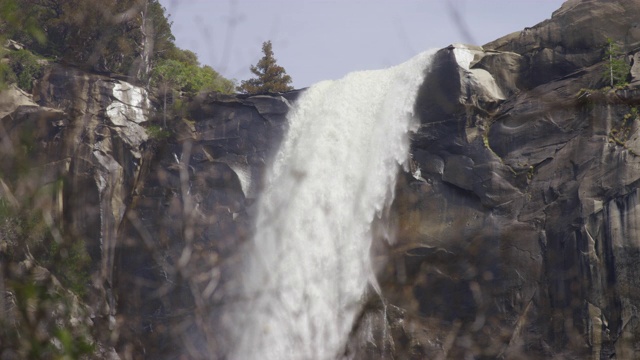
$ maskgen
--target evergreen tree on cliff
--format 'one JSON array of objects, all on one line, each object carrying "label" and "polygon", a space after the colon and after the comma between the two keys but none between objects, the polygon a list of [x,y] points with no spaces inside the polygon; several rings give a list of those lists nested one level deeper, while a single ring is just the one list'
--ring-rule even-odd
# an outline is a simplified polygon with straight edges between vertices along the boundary
[{"label": "evergreen tree on cliff", "polygon": [[607,64],[605,75],[609,79],[611,87],[618,86],[626,84],[630,69],[630,65],[626,63],[625,53],[620,47],[620,45],[611,38],[607,38],[607,44],[605,49],[605,53],[603,57]]},{"label": "evergreen tree on cliff", "polygon": [[273,53],[271,41],[263,42],[262,51],[264,55],[256,65],[251,65],[251,72],[257,76],[257,78],[242,81],[240,86],[236,89],[244,93],[253,94],[269,92],[284,92],[293,90],[293,87],[289,85],[292,81],[291,77],[287,75],[285,69],[277,64]]}]

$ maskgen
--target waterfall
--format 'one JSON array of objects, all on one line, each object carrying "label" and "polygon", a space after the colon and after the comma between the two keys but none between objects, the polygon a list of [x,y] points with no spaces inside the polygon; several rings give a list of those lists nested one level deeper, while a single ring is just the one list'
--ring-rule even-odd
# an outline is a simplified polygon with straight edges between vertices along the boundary
[{"label": "waterfall", "polygon": [[289,130],[274,160],[259,204],[255,235],[245,252],[244,269],[238,282],[242,300],[235,301],[229,313],[231,324],[230,359],[335,359],[343,349],[361,305],[368,283],[377,286],[369,257],[372,221],[392,202],[398,165],[406,165],[408,154],[408,133],[414,121],[413,111],[416,94],[434,52],[425,52],[402,64],[385,70],[354,72],[340,80],[320,82],[306,90],[289,114]]}]

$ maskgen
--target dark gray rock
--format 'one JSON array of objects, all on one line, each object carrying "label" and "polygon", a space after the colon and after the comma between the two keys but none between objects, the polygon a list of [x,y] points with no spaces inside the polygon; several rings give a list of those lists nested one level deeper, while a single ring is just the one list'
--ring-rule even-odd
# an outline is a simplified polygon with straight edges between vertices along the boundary
[{"label": "dark gray rock", "polygon": [[233,271],[235,251],[252,232],[252,206],[261,187],[265,169],[287,128],[285,115],[300,92],[271,96],[225,96],[217,94],[204,94],[191,100],[187,118],[170,122],[175,135],[164,141],[150,138],[143,124],[153,116],[146,91],[121,81],[72,68],[53,65],[36,86],[33,98],[13,88],[0,93],[0,112],[2,116],[0,150],[0,194],[17,206],[37,206],[45,210],[65,235],[83,243],[91,259],[91,284],[87,284],[89,306],[93,311],[94,329],[102,350],[116,348],[122,357],[176,358],[186,353],[203,358],[217,357],[219,349],[217,327],[218,305],[227,300],[221,290],[229,272]]},{"label": "dark gray rock", "polygon": [[[253,230],[253,205],[262,185],[265,171],[287,128],[286,115],[291,103],[283,96],[227,96],[215,94],[204,94],[191,101],[188,124],[178,124],[176,139],[156,144],[143,161],[148,167],[139,188],[133,194],[121,232],[122,237],[117,250],[117,291],[119,312],[128,326],[123,330],[120,350],[134,349],[134,353],[144,353],[153,358],[177,358],[186,353],[198,358],[220,358],[225,334],[218,332],[222,303],[232,301],[222,289],[236,268],[239,248],[251,235]],[[132,337],[141,339],[137,344],[126,341]]]},{"label": "dark gray rock", "polygon": [[600,62],[603,56],[607,38],[620,42],[626,51],[631,51],[640,47],[640,29],[637,21],[638,3],[633,0],[600,1],[596,0],[569,0],[564,3],[561,8],[554,12],[552,17],[535,26],[506,36],[484,45],[484,49],[513,52],[522,55],[524,65],[519,75],[520,88],[532,89],[536,86],[547,83]]},{"label": "dark gray rock", "polygon": [[[608,83],[603,77],[605,65],[601,60],[607,36],[621,42],[632,59],[640,42],[636,21],[640,14],[640,5],[635,1],[568,1],[548,21],[480,47],[453,45],[439,51],[419,93],[416,108],[422,125],[412,138],[412,157],[423,179],[404,174],[397,185],[393,212],[398,231],[398,242],[390,249],[387,266],[379,276],[386,308],[401,308],[408,323],[401,334],[391,332],[388,339],[379,338],[356,358],[388,357],[380,348],[399,358],[412,358],[417,353],[429,358],[610,358],[629,359],[638,357],[637,314],[639,281],[635,270],[640,262],[639,244],[635,241],[637,189],[640,180],[638,135],[640,120],[633,108],[639,105],[636,87],[605,91],[582,89],[597,88]],[[380,309],[367,310],[361,318],[389,327],[392,320],[379,317]],[[385,344],[415,344],[410,348]]]}]

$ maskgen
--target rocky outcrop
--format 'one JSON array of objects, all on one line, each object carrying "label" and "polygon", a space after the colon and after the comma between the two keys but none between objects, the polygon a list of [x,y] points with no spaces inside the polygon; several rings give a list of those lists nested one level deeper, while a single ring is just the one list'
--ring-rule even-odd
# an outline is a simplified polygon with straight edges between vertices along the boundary
[{"label": "rocky outcrop", "polygon": [[[222,290],[236,264],[238,247],[252,234],[254,201],[260,189],[265,167],[286,130],[285,116],[297,93],[293,92],[280,96],[243,96],[203,95],[192,102],[189,119],[177,124],[177,138],[156,147],[147,162],[151,165],[143,183],[134,193],[124,222],[117,258],[117,285],[119,311],[125,325],[120,348],[126,353],[145,353],[151,358],[177,358],[186,353],[195,358],[217,358],[222,347],[219,326],[221,305],[230,300]],[[135,344],[127,340],[137,336],[141,340]]]},{"label": "rocky outcrop", "polygon": [[640,46],[640,28],[637,23],[637,3],[631,0],[602,1],[592,0],[569,0],[564,3],[561,8],[554,12],[552,18],[532,27],[503,37],[485,45],[485,49],[512,52],[521,55],[524,65],[517,77],[521,87],[529,89],[586,68],[599,62],[602,58],[604,45],[608,37],[622,44],[625,51],[632,52]]},{"label": "rocky outcrop", "polygon": [[[73,256],[88,253],[91,265],[86,269],[79,263],[67,270],[67,274],[88,272],[92,283],[88,296],[96,329],[114,328],[115,302],[111,295],[113,279],[113,264],[118,235],[118,227],[123,218],[128,197],[140,172],[141,147],[148,137],[141,123],[147,122],[149,106],[145,90],[116,80],[60,66],[53,66],[39,83],[33,98],[12,88],[2,94],[6,97],[21,99],[3,107],[1,166],[4,198],[13,199],[13,214],[32,213],[43,218],[51,237],[44,235],[42,240],[26,245],[41,247],[53,246],[61,249],[62,262],[80,261]],[[74,244],[78,244],[86,250],[71,253]],[[107,334],[98,336],[98,340],[108,340]],[[50,257],[59,255],[51,252]]]},{"label": "rocky outcrop", "polygon": [[439,51],[421,89],[416,106],[422,125],[411,141],[414,171],[403,176],[397,188],[394,209],[398,230],[398,242],[389,252],[388,267],[380,274],[383,300],[373,300],[362,318],[380,325],[368,334],[369,346],[355,347],[359,358],[521,358],[637,358],[638,341],[638,278],[635,274],[640,255],[635,233],[637,189],[640,178],[638,138],[640,96],[636,87],[597,91],[609,82],[603,76],[606,64],[601,61],[608,37],[621,42],[628,53],[628,62],[635,58],[640,39],[635,23],[640,11],[636,1],[568,1],[545,22],[480,47],[454,45]]},{"label": "rocky outcrop", "polygon": [[[115,347],[121,358],[171,358],[186,354],[196,358],[208,358],[218,353],[217,312],[224,295],[220,290],[234,265],[233,258],[236,249],[251,232],[253,202],[260,190],[265,166],[286,129],[285,114],[299,93],[291,92],[281,96],[229,96],[206,94],[191,100],[186,117],[171,124],[174,135],[162,140],[163,132],[146,130],[146,122],[156,117],[145,90],[122,81],[54,64],[39,82],[33,97],[13,87],[0,94],[1,131],[0,194],[14,205],[16,214],[22,214],[25,209],[34,209],[45,219],[53,238],[44,237],[40,242],[77,243],[88,252],[91,287],[84,298],[91,310],[91,329],[98,346],[96,356],[101,359]],[[6,236],[0,244],[1,252],[20,247],[17,234],[8,245]],[[14,234],[17,228],[3,226],[0,230],[4,235]]]}]

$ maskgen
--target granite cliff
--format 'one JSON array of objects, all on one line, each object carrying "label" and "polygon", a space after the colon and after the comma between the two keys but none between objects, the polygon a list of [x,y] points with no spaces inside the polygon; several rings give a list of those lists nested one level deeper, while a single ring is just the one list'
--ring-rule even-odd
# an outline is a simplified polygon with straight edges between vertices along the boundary
[{"label": "granite cliff", "polygon": [[[411,138],[411,170],[400,174],[390,218],[396,232],[396,244],[375,243],[372,252],[379,271],[380,295],[372,291],[350,337],[344,356],[354,358],[503,358],[630,359],[640,357],[639,284],[640,245],[637,240],[640,168],[639,113],[640,3],[630,0],[605,1],[569,0],[547,21],[481,46],[455,44],[439,51],[421,87],[415,107],[421,125]],[[202,95],[190,100],[187,119],[174,121],[169,139],[149,137],[145,123],[155,115],[146,90],[112,78],[54,65],[38,83],[31,97],[16,90],[3,91],[0,159],[2,199],[15,208],[40,207],[54,242],[80,238],[89,256],[89,287],[80,316],[102,351],[95,357],[129,358],[223,358],[224,336],[217,332],[222,302],[235,300],[225,294],[225,282],[233,271],[239,245],[251,235],[254,205],[266,166],[287,128],[286,115],[299,92],[257,96]],[[603,57],[608,37],[618,42],[630,67],[629,84],[608,90]],[[36,271],[28,251],[17,267],[3,267],[5,278]],[[20,247],[20,238],[4,227],[2,250]]]},{"label": "granite cliff", "polygon": [[[113,78],[59,65],[52,65],[30,95],[12,86],[2,92],[2,202],[8,209],[2,229],[3,279],[34,284],[53,293],[66,293],[64,278],[73,273],[87,273],[76,285],[87,290],[81,302],[74,294],[75,304],[84,310],[75,317],[84,319],[85,327],[70,326],[73,331],[86,332],[88,342],[97,343],[96,358],[176,358],[185,353],[199,358],[215,352],[216,305],[222,300],[218,286],[237,247],[251,231],[249,211],[259,191],[265,165],[286,128],[285,116],[297,92],[291,92],[282,96],[230,96],[206,94],[191,101],[190,120],[175,120],[169,140],[146,126],[147,122],[163,116],[154,111],[148,92],[144,89]],[[76,262],[76,253],[90,257],[85,267],[79,263],[66,270],[55,263],[50,274],[42,257],[61,257],[63,261]],[[45,230],[26,236],[21,220],[25,217],[43,218]],[[64,314],[33,319],[35,327],[62,321]],[[13,322],[25,321],[21,314],[8,309],[1,319]],[[5,358],[23,355],[16,349],[7,348],[1,355]],[[72,252],[74,244],[81,244],[83,251]]]},{"label": "granite cliff", "polygon": [[[636,53],[640,40],[636,21],[640,8],[636,1],[568,1],[549,20],[480,47],[455,45],[441,50],[423,85],[416,106],[421,118],[421,128],[413,135],[412,154],[415,165],[413,174],[405,174],[396,192],[395,209],[399,244],[388,251],[390,261],[382,274],[384,299],[371,307],[386,308],[387,320],[376,319],[390,328],[388,339],[379,339],[377,349],[390,349],[381,358],[400,352],[403,358],[439,357],[444,358],[638,358],[637,281],[638,251],[636,227],[638,168],[638,138]],[[602,60],[608,37],[622,42],[627,62],[631,64],[630,85],[605,90],[607,64]],[[377,309],[363,315],[375,318]]]}]

